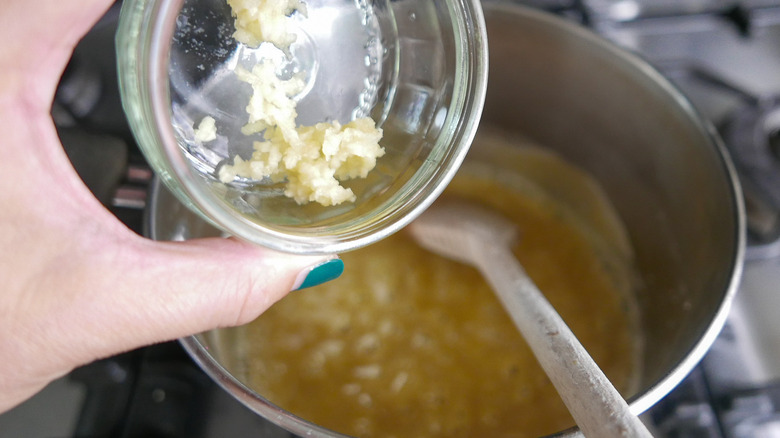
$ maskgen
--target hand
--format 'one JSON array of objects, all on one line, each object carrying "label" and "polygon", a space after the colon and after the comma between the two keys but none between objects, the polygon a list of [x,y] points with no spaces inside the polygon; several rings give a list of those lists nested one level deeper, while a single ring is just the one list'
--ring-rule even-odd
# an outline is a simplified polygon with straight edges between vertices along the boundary
[{"label": "hand", "polygon": [[51,381],[88,362],[151,343],[165,341],[222,326],[238,325],[251,321],[289,291],[300,286],[315,267],[318,280],[325,280],[341,274],[341,261],[325,263],[333,257],[309,257],[284,255],[231,239],[206,239],[176,243],[152,242],[129,231],[92,196],[73,169],[61,145],[49,113],[58,80],[77,42],[112,3],[108,0],[4,0],[0,16],[0,114],[0,330],[0,413],[28,398]]}]

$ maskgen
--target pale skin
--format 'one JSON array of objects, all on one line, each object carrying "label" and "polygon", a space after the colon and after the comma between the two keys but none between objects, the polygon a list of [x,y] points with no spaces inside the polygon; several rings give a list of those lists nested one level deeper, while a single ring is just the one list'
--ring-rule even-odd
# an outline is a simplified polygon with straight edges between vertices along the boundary
[{"label": "pale skin", "polygon": [[277,253],[232,239],[206,239],[176,243],[153,242],[130,231],[93,197],[74,171],[60,143],[49,113],[56,85],[76,43],[111,4],[110,0],[4,0],[0,12],[0,59],[0,191],[0,412],[10,409],[76,367],[126,350],[224,326],[248,323],[299,284],[311,268],[332,257],[294,256]]}]

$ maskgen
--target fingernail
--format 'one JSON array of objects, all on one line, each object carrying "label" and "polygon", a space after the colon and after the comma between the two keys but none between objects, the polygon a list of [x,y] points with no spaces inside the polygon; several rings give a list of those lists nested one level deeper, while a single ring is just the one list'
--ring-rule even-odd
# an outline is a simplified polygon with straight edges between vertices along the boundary
[{"label": "fingernail", "polygon": [[313,267],[307,271],[303,271],[299,276],[299,279],[296,283],[298,286],[292,290],[299,290],[319,285],[337,278],[344,272],[344,264],[342,260],[337,258],[334,258]]}]

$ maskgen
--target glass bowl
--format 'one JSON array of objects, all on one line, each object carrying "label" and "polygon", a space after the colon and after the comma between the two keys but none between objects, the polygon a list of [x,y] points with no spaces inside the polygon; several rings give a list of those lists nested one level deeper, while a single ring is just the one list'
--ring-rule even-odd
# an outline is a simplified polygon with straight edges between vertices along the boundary
[{"label": "glass bowl", "polygon": [[[232,12],[225,0],[126,0],[122,7],[117,42],[121,94],[130,125],[145,156],[167,187],[186,205],[225,233],[280,251],[309,254],[342,252],[372,243],[402,228],[433,202],[456,172],[473,138],[483,106],[487,77],[487,44],[483,14],[478,0],[392,1],[383,0],[305,1],[305,13],[295,12],[291,16],[299,28],[287,55],[265,44],[253,49],[235,40]],[[380,144],[386,151],[366,177],[341,183],[354,192],[355,201],[326,207],[314,202],[300,204],[284,195],[284,182],[239,178],[227,183],[220,181],[219,170],[236,156],[251,157],[253,139],[240,132],[248,119],[246,107],[253,89],[238,78],[234,71],[270,60],[278,64],[277,75],[303,78],[303,90],[294,96],[298,112],[297,123],[308,125],[324,121],[346,122],[369,115],[384,132]],[[219,131],[215,140],[204,143],[198,135],[198,124],[207,116],[214,118]]]}]

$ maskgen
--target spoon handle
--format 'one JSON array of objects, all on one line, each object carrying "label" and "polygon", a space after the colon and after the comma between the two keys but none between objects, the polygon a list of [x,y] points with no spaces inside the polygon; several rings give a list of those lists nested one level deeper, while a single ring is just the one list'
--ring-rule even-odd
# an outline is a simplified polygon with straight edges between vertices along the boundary
[{"label": "spoon handle", "polygon": [[643,423],[631,412],[627,403],[603,373],[560,316],[528,276],[509,248],[502,245],[491,245],[486,242],[481,246],[482,252],[478,268],[489,282],[560,395],[583,434],[587,437],[609,438],[614,437],[653,437]]}]

